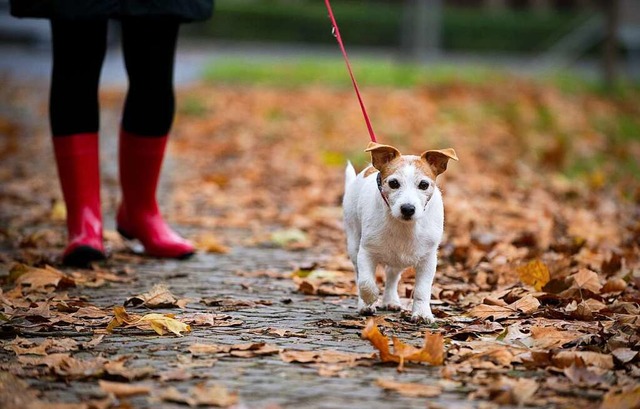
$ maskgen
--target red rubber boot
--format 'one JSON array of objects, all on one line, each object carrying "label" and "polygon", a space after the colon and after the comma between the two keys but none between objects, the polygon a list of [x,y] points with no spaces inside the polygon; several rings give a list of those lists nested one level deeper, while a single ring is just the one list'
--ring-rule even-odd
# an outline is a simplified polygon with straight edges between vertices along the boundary
[{"label": "red rubber boot", "polygon": [[117,227],[120,234],[129,239],[137,239],[144,245],[145,253],[153,257],[182,259],[191,256],[194,252],[193,245],[173,231],[162,218],[156,200],[156,191],[167,140],[167,136],[159,137],[148,137],[140,136],[121,130],[119,157],[120,180],[123,196],[117,215]]},{"label": "red rubber boot", "polygon": [[98,138],[97,133],[84,133],[71,135],[54,137],[53,142],[59,177],[67,211],[68,245],[63,254],[63,263],[74,266],[85,267],[91,262],[105,258],[102,233],[102,221],[100,195],[100,184]]}]

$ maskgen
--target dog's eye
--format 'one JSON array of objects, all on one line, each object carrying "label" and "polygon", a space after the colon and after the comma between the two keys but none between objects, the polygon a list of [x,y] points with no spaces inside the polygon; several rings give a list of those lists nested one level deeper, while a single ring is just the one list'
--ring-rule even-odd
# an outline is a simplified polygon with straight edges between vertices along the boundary
[{"label": "dog's eye", "polygon": [[428,181],[424,181],[424,180],[419,183],[418,188],[422,190],[426,190],[429,188],[429,184],[430,185]]},{"label": "dog's eye", "polygon": [[390,188],[394,189],[398,189],[400,187],[400,183],[395,179],[391,179],[388,183]]}]

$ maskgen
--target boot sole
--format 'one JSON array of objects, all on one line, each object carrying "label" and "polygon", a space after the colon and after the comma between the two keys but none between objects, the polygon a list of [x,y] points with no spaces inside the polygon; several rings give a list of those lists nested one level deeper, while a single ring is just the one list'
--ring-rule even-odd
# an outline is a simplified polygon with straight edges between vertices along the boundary
[{"label": "boot sole", "polygon": [[91,262],[105,260],[106,258],[105,254],[101,251],[89,246],[80,246],[75,249],[69,253],[64,256],[62,261],[64,265],[76,267],[85,268],[89,266]]}]

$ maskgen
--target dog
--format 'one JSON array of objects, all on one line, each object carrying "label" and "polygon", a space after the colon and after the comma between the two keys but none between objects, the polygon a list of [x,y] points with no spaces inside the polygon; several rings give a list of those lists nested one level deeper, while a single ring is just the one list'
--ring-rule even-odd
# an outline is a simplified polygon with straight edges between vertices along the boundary
[{"label": "dog", "polygon": [[411,321],[431,323],[434,319],[430,306],[431,291],[437,263],[437,251],[443,235],[444,219],[444,209],[441,191],[436,184],[436,177],[444,172],[450,159],[458,160],[454,149],[428,150],[419,156],[402,154],[394,147],[371,142],[365,151],[371,153],[371,165],[357,175],[352,165],[348,163],[345,172],[345,193],[343,199],[344,225],[347,238],[347,251],[355,269],[358,292],[358,309],[361,315],[375,315],[379,292],[375,277],[376,265],[384,265],[386,280],[381,305],[382,309],[400,311],[402,307],[397,288],[401,272],[408,267],[414,267],[416,274]]}]

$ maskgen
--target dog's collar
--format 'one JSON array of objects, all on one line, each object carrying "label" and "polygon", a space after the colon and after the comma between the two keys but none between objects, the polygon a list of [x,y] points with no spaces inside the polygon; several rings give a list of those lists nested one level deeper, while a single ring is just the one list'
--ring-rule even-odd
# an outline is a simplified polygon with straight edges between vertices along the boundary
[{"label": "dog's collar", "polygon": [[387,206],[388,207],[390,208],[390,205],[386,196],[383,190],[382,183],[381,173],[379,171],[376,178],[378,189],[383,199]]}]

